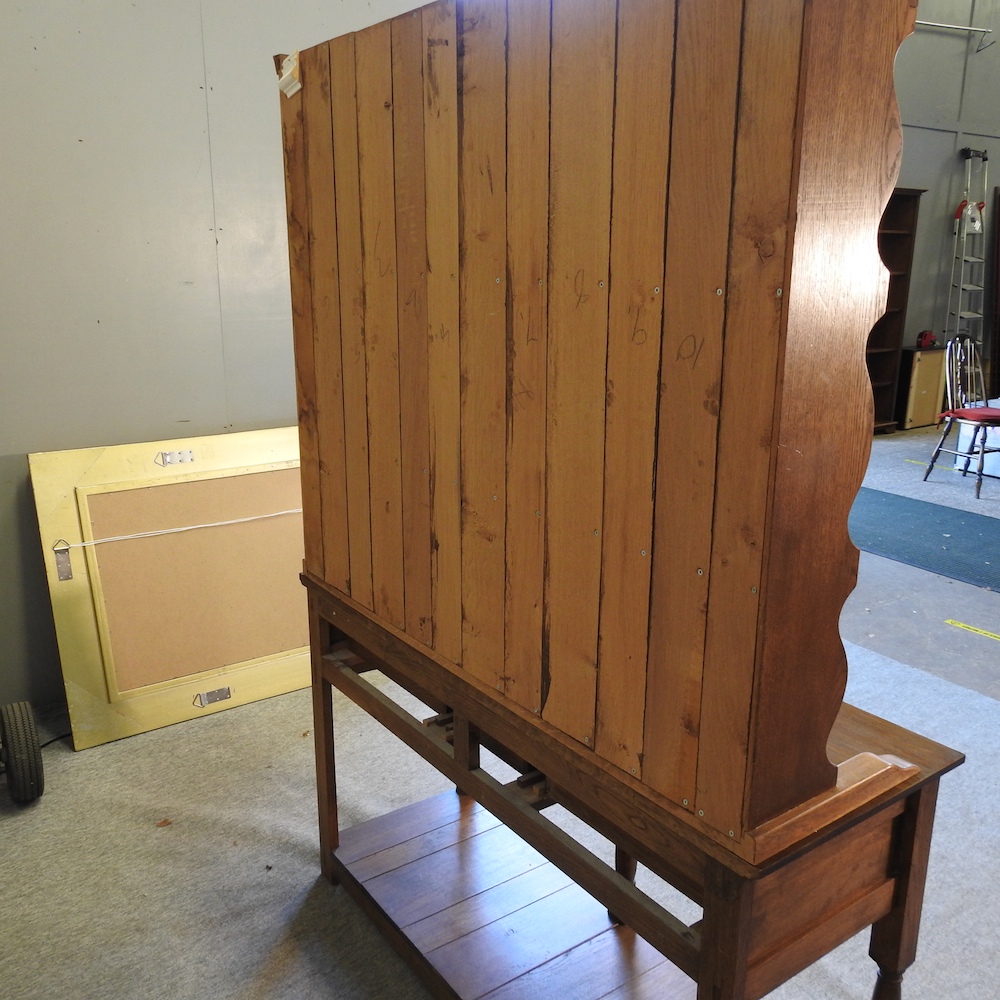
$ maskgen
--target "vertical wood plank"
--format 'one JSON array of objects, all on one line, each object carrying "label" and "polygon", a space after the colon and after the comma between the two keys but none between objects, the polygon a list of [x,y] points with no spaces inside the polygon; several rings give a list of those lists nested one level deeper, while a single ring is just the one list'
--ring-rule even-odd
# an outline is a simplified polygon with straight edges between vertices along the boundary
[{"label": "vertical wood plank", "polygon": [[355,34],[355,41],[363,260],[363,294],[369,403],[368,418],[374,611],[397,626],[405,627],[403,572],[399,368],[398,351],[395,207],[393,163],[391,41],[390,22],[382,22]]},{"label": "vertical wood plank", "polygon": [[553,0],[550,190],[550,267],[547,453],[547,573],[543,689],[544,717],[569,735],[594,745],[603,491],[611,183],[612,118],[614,97],[615,5]]},{"label": "vertical wood plank", "polygon": [[506,58],[506,0],[469,0],[462,4],[460,203],[461,247],[460,305],[462,460],[463,668],[492,686],[503,687],[504,647],[505,508],[506,340]]},{"label": "vertical wood plank", "polygon": [[354,35],[346,35],[330,41],[331,81],[331,108],[337,193],[337,223],[344,403],[351,597],[370,610],[373,606],[368,427],[367,368],[364,343],[365,327],[359,167],[357,147],[357,103]]},{"label": "vertical wood plank", "polygon": [[423,65],[425,49],[420,11],[413,11],[392,20],[393,124],[397,265],[400,386],[400,416],[403,547],[406,632],[429,646],[432,642],[430,455],[427,318],[427,251],[423,120]]},{"label": "vertical wood plank", "polygon": [[633,773],[641,775],[649,613],[654,479],[662,317],[662,298],[674,21],[674,4],[663,0],[620,0],[615,107],[605,462],[602,597],[601,601],[596,750],[602,757]]},{"label": "vertical wood plank", "polygon": [[432,559],[433,644],[436,651],[457,665],[462,659],[460,447],[460,361],[459,346],[458,88],[456,11],[454,2],[439,2],[424,8],[421,13],[425,50],[424,95],[424,136],[427,219],[427,311]]},{"label": "vertical wood plank", "polygon": [[[898,175],[902,138],[893,85],[893,62],[900,43],[913,28],[916,0],[898,0],[875,8],[856,1],[836,13],[807,3],[806,32],[807,64],[801,108],[796,243],[791,271],[785,352],[782,362],[781,411],[761,629],[763,640],[755,686],[754,773],[748,809],[751,826],[829,787],[833,780],[824,747],[847,685],[847,664],[839,634],[840,611],[855,582],[858,553],[847,532],[847,517],[865,471],[871,441],[872,396],[864,355],[869,332],[885,308],[888,277],[877,252],[878,223]],[[823,506],[822,520],[815,515],[818,497]],[[847,112],[863,105],[865,114]]]},{"label": "vertical wood plank", "polygon": [[323,580],[348,593],[350,571],[343,389],[342,354],[335,183],[333,151],[329,46],[325,44],[301,52],[300,67],[303,79],[303,109],[308,153],[307,168],[309,193],[309,234],[311,273],[311,291],[316,387],[316,424],[322,461],[318,462],[322,512]]},{"label": "vertical wood plank", "polygon": [[693,808],[695,796],[715,482],[730,217],[733,155],[742,19],[741,5],[725,0],[681,4],[678,12],[669,196],[654,531],[652,594],[644,746],[644,781],[673,800]]},{"label": "vertical wood plank", "polygon": [[305,552],[304,561],[306,570],[322,578],[324,569],[322,542],[322,514],[319,472],[319,441],[317,427],[312,295],[308,232],[309,203],[306,141],[303,111],[303,91],[291,97],[280,96],[291,295],[293,339],[296,359],[296,389],[299,420],[300,472],[301,477]]},{"label": "vertical wood plank", "polygon": [[506,635],[505,694],[527,709],[540,712],[544,568],[546,367],[547,345],[548,204],[550,7],[535,0],[508,0],[507,240],[508,254],[507,354],[508,380],[507,428]]},{"label": "vertical wood plank", "polygon": [[783,336],[782,312],[796,123],[803,0],[780,0],[762,11],[758,5],[746,4],[735,168],[716,496],[696,804],[705,821],[725,832],[743,830],[745,789],[748,770],[751,702],[758,647],[758,616],[773,463],[775,459],[774,408],[781,391],[777,373]]}]

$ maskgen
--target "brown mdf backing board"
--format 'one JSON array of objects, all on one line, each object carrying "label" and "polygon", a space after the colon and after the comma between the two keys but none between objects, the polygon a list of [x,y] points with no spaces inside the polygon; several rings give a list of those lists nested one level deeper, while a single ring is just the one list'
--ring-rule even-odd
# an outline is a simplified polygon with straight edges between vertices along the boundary
[{"label": "brown mdf backing board", "polygon": [[29,461],[75,748],[80,749],[306,686],[309,682],[307,610],[299,582],[303,553],[297,431],[295,427],[29,455]]},{"label": "brown mdf backing board", "polygon": [[846,520],[867,463],[872,409],[863,353],[868,333],[885,306],[886,274],[877,253],[877,225],[897,174],[901,137],[892,83],[893,59],[916,14],[912,0],[825,5],[805,0],[444,0],[298,53],[299,93],[281,99],[301,420],[307,572],[387,629],[612,769],[735,845],[755,828],[837,788],[838,774],[825,751],[847,678],[837,619],[858,567]]},{"label": "brown mdf backing board", "polygon": [[117,694],[232,664],[298,649],[308,643],[304,596],[297,577],[301,562],[301,519],[296,515],[301,503],[297,468],[87,494],[89,551],[97,578],[105,658]]}]

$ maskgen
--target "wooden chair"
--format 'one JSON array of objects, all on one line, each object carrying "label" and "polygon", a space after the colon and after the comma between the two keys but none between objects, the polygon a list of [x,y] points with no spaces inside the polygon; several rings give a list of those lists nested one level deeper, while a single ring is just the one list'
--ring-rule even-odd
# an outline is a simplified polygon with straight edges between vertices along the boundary
[{"label": "wooden chair", "polygon": [[[947,410],[940,415],[939,422],[944,421],[944,428],[923,477],[925,482],[942,452],[964,459],[962,474],[966,476],[973,456],[977,455],[976,497],[979,499],[983,477],[1000,478],[984,471],[985,454],[1000,453],[1000,446],[989,446],[988,435],[990,428],[1000,428],[1000,408],[989,406],[985,391],[981,362],[976,344],[969,337],[957,337],[948,342],[946,360]],[[958,444],[953,448],[944,448],[945,443],[955,423],[973,428],[969,448],[962,450]]]}]

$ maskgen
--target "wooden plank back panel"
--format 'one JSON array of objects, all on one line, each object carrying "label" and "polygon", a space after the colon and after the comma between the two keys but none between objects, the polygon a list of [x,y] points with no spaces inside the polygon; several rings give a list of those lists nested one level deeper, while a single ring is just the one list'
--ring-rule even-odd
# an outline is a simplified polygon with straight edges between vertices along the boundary
[{"label": "wooden plank back panel", "polygon": [[642,771],[653,503],[662,318],[665,224],[670,123],[672,61],[663,54],[673,52],[673,5],[659,0],[623,0],[619,6],[614,132],[613,199],[611,209],[611,279],[607,369],[603,535],[596,752],[634,775]]},{"label": "wooden plank back panel", "polygon": [[[443,0],[329,43],[329,97],[324,46],[302,56],[307,98],[293,97],[284,110],[303,447],[320,470],[306,500],[310,572],[483,689],[543,721],[656,798],[663,796],[714,836],[740,844],[755,826],[835,786],[824,744],[843,693],[844,663],[835,623],[855,570],[845,519],[864,464],[867,383],[856,352],[885,298],[875,241],[878,216],[893,175],[891,61],[913,10],[902,0],[870,20],[855,2],[849,32],[805,0],[779,0],[763,9],[744,0]],[[850,32],[869,40],[855,54]]]},{"label": "wooden plank back panel", "polygon": [[504,690],[507,697],[536,714],[541,711],[541,679],[546,506],[545,470],[546,452],[545,417],[547,407],[549,127],[550,13],[548,5],[531,0],[508,0],[507,106],[517,111],[507,117],[507,291],[507,493],[505,621],[506,632]]},{"label": "wooden plank back panel", "polygon": [[495,689],[503,690],[504,645],[506,365],[506,65],[506,0],[468,0],[462,6],[460,137],[460,299],[463,613],[463,664],[465,669]]},{"label": "wooden plank back panel", "polygon": [[694,811],[700,728],[723,350],[734,143],[743,9],[727,0],[709,0],[699,4],[680,4],[678,12],[670,171],[654,533],[654,552],[645,725],[644,779],[655,789]]},{"label": "wooden plank back panel", "polygon": [[427,6],[421,11],[424,51],[424,135],[427,254],[427,320],[429,419],[429,472],[431,531],[432,640],[434,649],[456,664],[462,661],[460,442],[459,260],[458,161],[458,51],[455,4],[452,0]]},{"label": "wooden plank back panel", "polygon": [[346,488],[348,508],[347,542],[350,568],[350,596],[370,610],[374,607],[372,568],[369,465],[367,366],[365,348],[363,258],[358,151],[355,38],[350,34],[329,42],[331,73],[331,112],[334,148],[338,251],[340,282],[340,319],[345,427]]},{"label": "wooden plank back panel", "polygon": [[304,126],[308,136],[306,164],[309,199],[308,214],[315,391],[314,416],[321,459],[311,472],[318,471],[322,521],[321,529],[324,578],[345,591],[349,589],[350,571],[349,545],[342,543],[348,536],[347,488],[340,319],[340,281],[337,244],[335,179],[330,101],[329,46],[319,46],[302,56],[302,72],[315,84],[302,92]]},{"label": "wooden plank back panel", "polygon": [[[323,576],[325,572],[322,541],[323,529],[320,478],[320,446],[317,423],[316,388],[315,327],[312,305],[311,266],[309,236],[309,200],[308,151],[303,107],[305,98],[301,92],[281,103],[281,123],[284,157],[285,189],[291,288],[292,329],[296,363],[296,384],[301,468],[303,523],[305,539],[304,564],[307,571]],[[274,60],[278,67],[280,57]]]},{"label": "wooden plank back panel", "polygon": [[763,11],[759,5],[745,4],[734,174],[716,485],[696,800],[698,813],[718,829],[741,831],[757,640],[772,465],[777,455],[773,424],[780,349],[792,158],[797,102],[799,54],[803,0],[780,0]]},{"label": "wooden plank back panel", "polygon": [[571,736],[592,745],[596,711],[598,632],[602,542],[605,416],[615,47],[615,5],[556,0],[552,4],[549,311],[547,402],[546,566],[542,693],[542,716]]},{"label": "wooden plank back panel", "polygon": [[355,46],[357,109],[363,275],[364,335],[369,404],[368,418],[371,531],[374,611],[400,628],[405,625],[404,603],[401,470],[399,347],[397,303],[395,188],[393,164],[393,97],[391,27],[387,21],[356,33]]},{"label": "wooden plank back panel", "polygon": [[404,591],[406,632],[426,645],[432,645],[430,453],[427,315],[427,249],[424,150],[424,54],[423,27],[419,10],[392,20],[393,138],[397,262],[401,468]]}]

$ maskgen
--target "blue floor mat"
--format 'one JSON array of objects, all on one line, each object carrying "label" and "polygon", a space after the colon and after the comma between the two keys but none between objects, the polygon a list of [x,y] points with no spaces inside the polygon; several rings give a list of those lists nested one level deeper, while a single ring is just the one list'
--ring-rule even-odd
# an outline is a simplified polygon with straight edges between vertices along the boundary
[{"label": "blue floor mat", "polygon": [[849,529],[852,540],[862,550],[927,570],[963,582],[993,590],[1000,590],[1000,519],[972,513],[862,487],[855,501],[849,519]]}]

